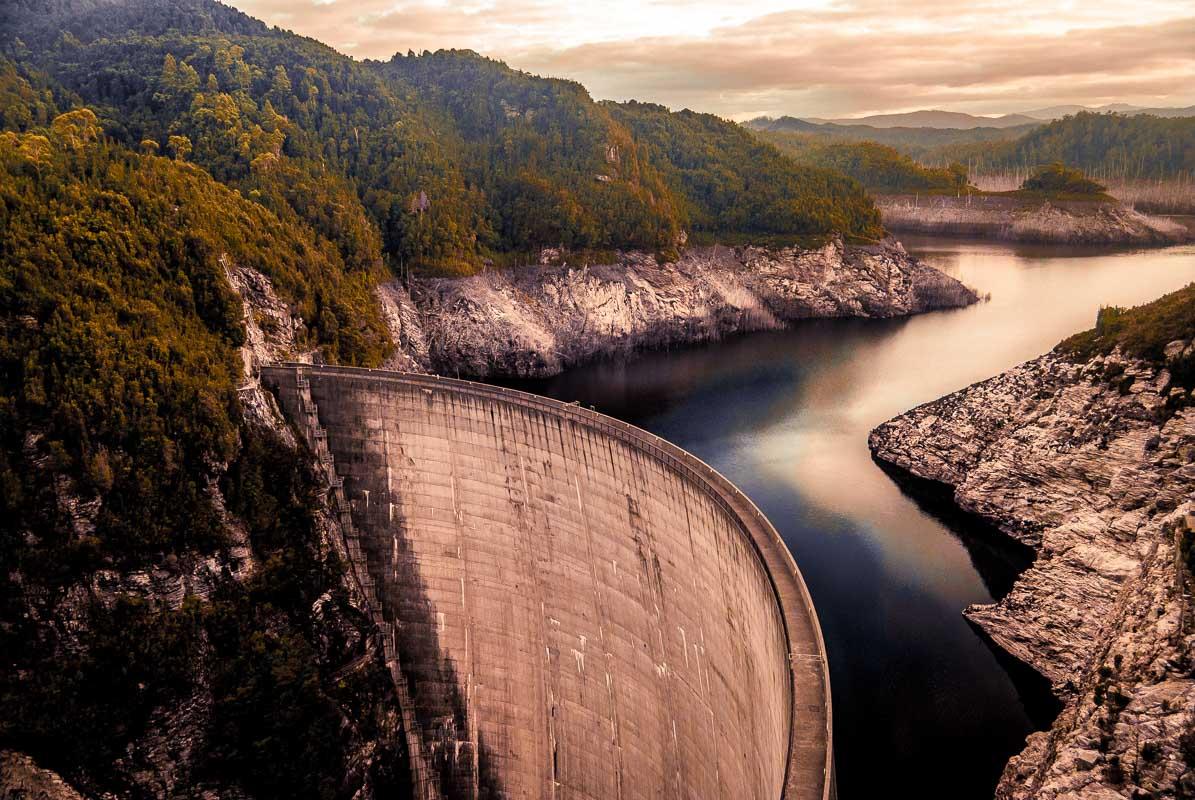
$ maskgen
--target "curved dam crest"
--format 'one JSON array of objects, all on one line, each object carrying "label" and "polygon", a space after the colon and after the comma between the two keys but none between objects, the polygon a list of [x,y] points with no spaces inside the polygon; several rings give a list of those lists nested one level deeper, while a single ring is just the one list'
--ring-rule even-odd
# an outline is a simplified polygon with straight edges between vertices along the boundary
[{"label": "curved dam crest", "polygon": [[430,376],[348,368],[283,365],[262,368],[261,375],[326,469],[332,498],[341,515],[348,558],[382,636],[401,706],[419,797],[704,798],[827,798],[833,795],[830,697],[823,642],[812,602],[791,556],[770,524],[742,493],[700,460],[655,436],[590,410],[517,391]]}]

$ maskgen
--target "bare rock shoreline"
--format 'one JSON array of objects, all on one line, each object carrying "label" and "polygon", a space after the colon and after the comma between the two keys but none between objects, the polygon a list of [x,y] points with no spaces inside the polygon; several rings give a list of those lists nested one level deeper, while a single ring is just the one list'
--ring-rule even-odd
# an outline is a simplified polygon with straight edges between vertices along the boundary
[{"label": "bare rock shoreline", "polygon": [[960,236],[1035,243],[1124,245],[1165,245],[1195,240],[1195,233],[1185,225],[1169,218],[1145,214],[1118,203],[1078,201],[1051,202],[1010,197],[977,195],[973,197],[889,195],[876,198],[885,226],[894,231],[930,235]]},{"label": "bare rock shoreline", "polygon": [[[1112,355],[1080,364],[1057,351],[911,411],[877,427],[868,439],[874,457],[883,464],[950,488],[957,505],[1033,551],[1036,560],[997,604],[968,607],[964,614],[998,646],[1048,679],[1064,706],[1050,730],[1029,736],[1025,750],[1008,763],[996,793],[999,798],[1181,798],[1195,793],[1195,619],[1190,602],[1191,576],[1177,553],[1195,514],[1195,413],[1189,393],[1173,384],[1166,368]],[[1176,352],[1192,345],[1182,341],[1171,346]]]},{"label": "bare rock shoreline", "polygon": [[894,317],[976,303],[977,295],[956,280],[920,262],[892,240],[876,246],[848,246],[838,239],[818,249],[741,247],[690,248],[678,261],[661,264],[649,255],[632,253],[613,264],[579,266],[543,264],[455,279],[414,279],[407,288],[392,282],[379,290],[397,350],[385,366],[473,377],[544,377],[579,363],[641,349],[712,340],[738,332],[780,328],[793,320],[833,317]]}]

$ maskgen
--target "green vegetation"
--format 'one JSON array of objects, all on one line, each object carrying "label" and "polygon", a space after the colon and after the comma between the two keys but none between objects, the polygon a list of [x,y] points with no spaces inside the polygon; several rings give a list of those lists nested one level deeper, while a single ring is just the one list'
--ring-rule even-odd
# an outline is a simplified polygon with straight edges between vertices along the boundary
[{"label": "green vegetation", "polygon": [[[379,794],[398,794],[410,784],[384,666],[364,650],[370,627],[344,596],[342,569],[315,519],[321,484],[304,458],[244,417],[239,398],[244,308],[226,278],[231,266],[258,269],[304,322],[301,343],[335,363],[377,365],[392,347],[372,288],[397,269],[469,273],[492,259],[513,263],[537,248],[675,250],[683,227],[703,236],[880,236],[879,215],[858,184],[836,173],[799,165],[727,122],[652,106],[596,104],[577,83],[537,79],[465,51],[360,63],[210,0],[14,0],[0,8],[0,654],[0,746],[21,749],[90,795],[141,796],[136,780],[147,736],[190,736],[178,779],[231,796],[342,797],[370,784]],[[374,756],[363,773],[358,751],[367,742]],[[248,544],[253,569],[241,572]]]},{"label": "green vegetation", "polygon": [[1039,127],[1010,142],[946,147],[924,157],[927,163],[940,163],[948,159],[971,164],[974,172],[1004,172],[1058,162],[1077,168],[1103,182],[1145,179],[1167,179],[1195,175],[1195,117],[1164,118],[1147,115],[1124,116],[1119,114],[1082,112]]},{"label": "green vegetation", "polygon": [[757,132],[783,135],[804,134],[826,142],[872,142],[892,147],[904,154],[921,162],[940,164],[967,160],[964,158],[952,158],[942,155],[952,148],[965,150],[967,146],[981,146],[985,143],[1010,142],[1037,128],[1039,124],[1029,124],[1004,128],[986,127],[964,129],[917,127],[880,128],[867,125],[817,124],[790,117],[781,117],[777,119],[757,119],[746,123],[747,127]]},{"label": "green vegetation", "polygon": [[771,146],[757,141],[745,129],[714,116],[687,111],[671,112],[659,105],[631,102],[605,105],[615,118],[627,126],[677,197],[683,225],[700,237],[715,239],[740,234],[815,237],[837,231],[859,239],[873,239],[883,235],[878,213],[859,185],[830,170],[796,164]]},{"label": "green vegetation", "polygon": [[[312,338],[332,359],[370,363],[383,353],[381,329],[365,309],[339,306],[355,297],[338,252],[296,224],[218,184],[198,168],[161,157],[138,155],[104,138],[95,114],[79,108],[52,118],[48,126],[0,133],[0,578],[0,745],[25,750],[90,793],[135,794],[111,767],[163,707],[172,708],[206,685],[212,689],[212,725],[195,760],[201,780],[282,796],[336,796],[344,774],[342,688],[333,675],[342,665],[320,657],[311,619],[313,600],[338,587],[339,564],[325,552],[314,517],[317,483],[300,457],[242,421],[235,391],[241,378],[237,347],[244,339],[241,305],[224,278],[225,260],[262,270],[307,317]],[[211,597],[170,609],[118,588],[95,593],[96,576],[159,570],[175,575],[206,555],[232,564],[229,511],[243,521],[259,568],[247,581],[213,573]],[[333,613],[352,615],[346,597],[334,596]],[[213,502],[217,486],[227,501],[225,510]]]},{"label": "green vegetation", "polygon": [[838,231],[866,239],[880,234],[869,201],[829,175],[801,169],[747,139],[737,126],[697,115],[673,115],[665,124],[686,132],[685,141],[709,147],[709,175],[693,176],[680,148],[642,140],[669,112],[649,124],[645,111],[594,103],[579,84],[530,76],[467,51],[446,51],[360,64],[314,41],[266,26],[212,0],[98,2],[94,0],[20,0],[23,8],[0,50],[28,79],[41,72],[69,107],[93,107],[107,133],[126,147],[194,162],[221,182],[336,246],[348,273],[374,274],[382,266],[468,274],[490,260],[515,263],[541,247],[562,245],[575,250],[639,249],[672,252],[689,220],[718,235],[769,233],[794,237]]},{"label": "green vegetation", "polygon": [[1016,194],[1026,196],[1067,199],[1113,200],[1106,192],[1106,187],[1086,177],[1081,170],[1066,166],[1059,161],[1035,169],[1024,181]]},{"label": "green vegetation", "polygon": [[673,247],[679,230],[674,198],[645,159],[629,131],[575,82],[534,77],[468,51],[441,51],[420,56],[396,56],[376,69],[390,85],[416,86],[436,130],[449,141],[469,184],[478,188],[484,200],[485,237],[479,244],[486,255],[557,245],[583,250],[629,248],[655,250]]},{"label": "green vegetation", "polygon": [[858,181],[870,191],[883,194],[910,193],[956,193],[974,191],[969,185],[966,168],[958,163],[939,168],[926,167],[894,148],[873,141],[845,142],[827,141],[823,138],[808,134],[762,131],[759,136],[799,162],[838,171]]},{"label": "green vegetation", "polygon": [[[1103,307],[1099,311],[1095,328],[1075,335],[1063,341],[1058,347],[1083,359],[1105,354],[1118,347],[1127,355],[1160,364],[1166,362],[1165,347],[1175,340],[1191,340],[1195,335],[1195,283],[1144,305],[1127,309],[1118,307]],[[1188,357],[1182,361],[1169,364],[1172,376],[1176,383],[1189,388],[1195,384],[1195,359]]]},{"label": "green vegetation", "polygon": [[[1110,189],[1110,195],[1143,209],[1163,213],[1186,213],[1195,207],[1192,191],[1195,168],[1195,118],[1082,112],[1053,122],[1001,129],[985,128],[961,130],[922,128],[881,128],[810,123],[788,117],[747,123],[760,137],[801,160],[818,163],[818,151],[827,149],[829,144],[870,143],[886,145],[916,161],[911,165],[960,170],[963,164],[974,183],[991,188],[1013,188],[1040,166],[1060,163],[1079,170]],[[909,164],[893,165],[906,176],[886,184],[864,172],[847,172],[875,191],[905,191],[891,186],[914,187],[925,182]],[[1086,199],[1087,190],[1075,192],[1053,192],[1054,196]]]}]

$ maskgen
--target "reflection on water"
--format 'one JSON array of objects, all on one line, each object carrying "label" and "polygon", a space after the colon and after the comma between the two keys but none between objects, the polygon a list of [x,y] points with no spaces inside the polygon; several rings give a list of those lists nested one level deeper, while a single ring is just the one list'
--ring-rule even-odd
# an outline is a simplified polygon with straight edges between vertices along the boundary
[{"label": "reflection on water", "polygon": [[1020,554],[952,517],[948,507],[920,507],[871,461],[865,442],[869,429],[893,415],[1004,370],[1047,350],[1070,333],[1092,326],[1098,306],[1139,304],[1195,280],[1195,248],[1106,254],[1077,250],[908,238],[905,246],[992,298],[972,308],[893,321],[834,320],[803,323],[792,330],[748,335],[714,345],[645,354],[627,362],[593,364],[523,388],[567,400],[576,400],[649,429],[704,458],[748,493],[775,524],[796,557],[816,603],[827,643],[831,669],[840,796],[844,800],[882,796],[989,798],[1003,764],[1034,727],[1030,685],[1014,681],[959,612],[968,604],[989,602],[1006,587]]}]

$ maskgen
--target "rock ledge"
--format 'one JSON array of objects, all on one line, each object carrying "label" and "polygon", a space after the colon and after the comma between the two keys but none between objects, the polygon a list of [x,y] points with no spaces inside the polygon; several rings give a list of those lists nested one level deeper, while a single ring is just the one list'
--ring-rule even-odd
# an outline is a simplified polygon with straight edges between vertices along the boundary
[{"label": "rock ledge", "polygon": [[[996,793],[999,798],[1177,798],[1195,796],[1195,623],[1190,600],[1192,577],[1179,555],[1180,542],[1191,534],[1195,477],[1195,409],[1185,388],[1173,386],[1166,368],[1112,355],[1080,364],[1057,351],[911,411],[875,428],[868,441],[876,460],[953,488],[954,502],[1035,551],[1037,560],[996,604],[970,607],[964,613],[999,646],[1049,679],[1064,708],[1049,731],[1031,735],[1023,752],[1009,761]],[[1190,343],[1180,341],[1168,349],[1180,354]]]}]

